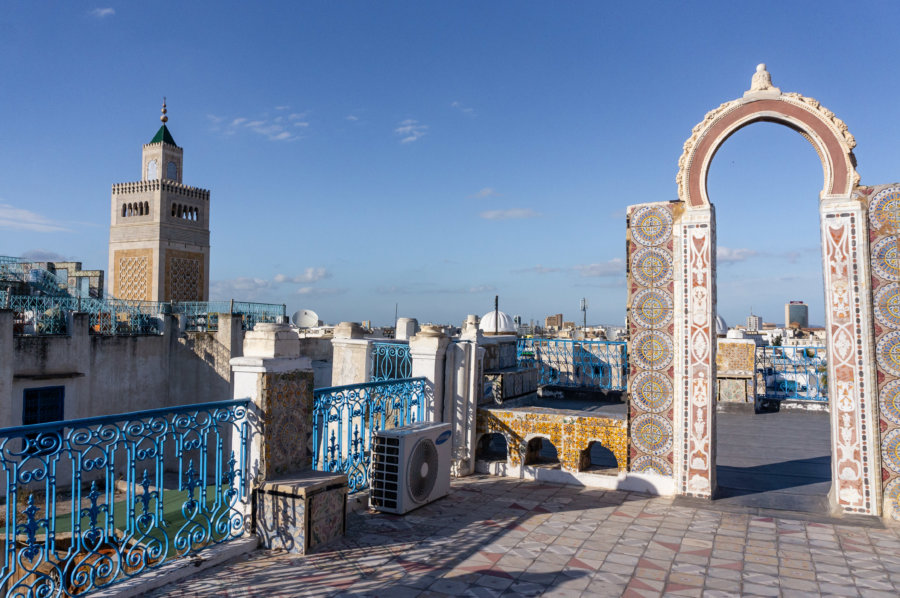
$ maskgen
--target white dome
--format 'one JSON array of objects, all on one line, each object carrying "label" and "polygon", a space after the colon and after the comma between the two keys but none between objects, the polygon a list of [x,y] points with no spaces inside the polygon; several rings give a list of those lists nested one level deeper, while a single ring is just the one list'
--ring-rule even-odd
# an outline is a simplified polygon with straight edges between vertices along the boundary
[{"label": "white dome", "polygon": [[716,321],[716,336],[725,336],[728,330],[728,326],[723,317],[717,314]]},{"label": "white dome", "polygon": [[[504,312],[500,311],[497,316],[499,321],[496,327],[496,331],[500,333],[516,334],[516,327],[513,318]],[[491,311],[481,317],[479,329],[486,333],[495,333],[495,311]]]}]

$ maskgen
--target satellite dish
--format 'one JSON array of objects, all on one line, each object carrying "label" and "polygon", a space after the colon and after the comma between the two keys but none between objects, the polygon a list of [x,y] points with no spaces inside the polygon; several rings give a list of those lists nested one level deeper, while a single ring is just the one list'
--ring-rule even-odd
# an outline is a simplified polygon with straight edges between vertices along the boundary
[{"label": "satellite dish", "polygon": [[291,317],[291,322],[299,328],[309,328],[318,326],[320,322],[318,315],[314,311],[306,309],[302,309],[295,312]]}]

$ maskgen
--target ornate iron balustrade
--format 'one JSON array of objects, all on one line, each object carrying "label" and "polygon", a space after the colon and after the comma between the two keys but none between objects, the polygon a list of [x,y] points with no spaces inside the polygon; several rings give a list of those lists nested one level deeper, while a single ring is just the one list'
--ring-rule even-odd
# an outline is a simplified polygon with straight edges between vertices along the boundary
[{"label": "ornate iron balustrade", "polygon": [[424,413],[425,378],[407,378],[401,379],[318,389],[314,391],[313,428],[313,468],[320,471],[341,472],[348,476],[349,492],[354,493],[369,487],[370,454],[372,435],[378,430],[397,427],[423,420]]},{"label": "ornate iron balustrade", "polygon": [[174,303],[124,300],[111,298],[101,299],[86,297],[58,296],[7,295],[7,291],[0,291],[0,308],[9,308],[15,312],[15,335],[68,335],[67,318],[68,312],[84,312],[90,315],[90,330],[91,334],[112,335],[162,334],[162,316],[167,313],[182,314],[187,320],[186,330],[197,331],[218,331],[218,313],[243,314],[242,325],[245,330],[250,329],[258,322],[275,322],[284,316],[285,305],[281,305],[240,302],[196,302]]},{"label": "ornate iron balustrade", "polygon": [[183,314],[187,319],[186,330],[195,331],[218,331],[218,317],[220,313],[242,315],[242,328],[249,331],[257,323],[275,323],[285,316],[286,306],[284,305],[257,303],[237,301],[216,301],[212,302],[179,302],[171,304],[171,312],[177,314]]},{"label": "ornate iron balustrade", "polygon": [[409,344],[374,342],[372,346],[372,363],[371,380],[376,381],[400,379],[411,377],[412,364]]},{"label": "ornate iron balustrade", "polygon": [[71,312],[79,312],[88,313],[91,334],[112,335],[156,334],[163,332],[159,315],[166,304],[148,302],[76,297],[65,297],[10,295],[7,302],[5,296],[1,305],[6,305],[14,311],[14,330],[16,335],[68,335],[67,315]]},{"label": "ornate iron balustrade", "polygon": [[580,387],[611,390],[626,390],[627,380],[627,343],[620,341],[589,340],[541,339],[520,338],[517,342],[517,360],[521,367],[538,367],[540,372],[539,384],[572,387]]},{"label": "ornate iron balustrade", "polygon": [[[78,596],[161,566],[165,561],[196,553],[203,548],[242,536],[245,520],[238,502],[246,499],[248,426],[247,417],[249,399],[144,411],[110,416],[0,429],[0,464],[6,477],[5,533],[6,551],[0,578],[6,596]],[[238,455],[231,449],[237,439]]]},{"label": "ornate iron balustrade", "polygon": [[769,399],[795,399],[827,402],[827,355],[826,346],[762,346],[756,348],[757,370],[757,395]]}]

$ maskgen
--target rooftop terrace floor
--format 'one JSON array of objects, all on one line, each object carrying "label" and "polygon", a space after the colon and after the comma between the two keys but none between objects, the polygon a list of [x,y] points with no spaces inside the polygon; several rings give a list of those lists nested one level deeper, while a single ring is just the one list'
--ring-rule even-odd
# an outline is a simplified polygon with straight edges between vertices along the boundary
[{"label": "rooftop terrace floor", "polygon": [[900,596],[900,528],[872,518],[834,519],[819,515],[746,509],[730,504],[723,509],[705,501],[653,497],[641,494],[563,486],[477,475],[453,481],[450,495],[403,517],[365,512],[349,514],[346,536],[309,556],[260,551],[153,592],[151,596],[283,597],[306,596],[386,596],[392,598],[412,596],[658,596],[793,595]]}]

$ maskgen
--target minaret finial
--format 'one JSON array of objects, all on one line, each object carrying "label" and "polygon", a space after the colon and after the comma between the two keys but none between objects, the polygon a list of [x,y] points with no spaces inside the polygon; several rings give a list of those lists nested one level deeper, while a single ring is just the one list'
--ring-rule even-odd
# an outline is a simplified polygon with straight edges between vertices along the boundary
[{"label": "minaret finial", "polygon": [[166,98],[164,96],[164,99],[161,111],[162,115],[160,118],[161,122],[165,124],[168,120],[168,117],[166,116],[167,112],[166,102]]}]

